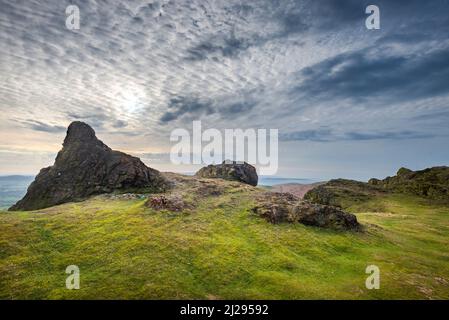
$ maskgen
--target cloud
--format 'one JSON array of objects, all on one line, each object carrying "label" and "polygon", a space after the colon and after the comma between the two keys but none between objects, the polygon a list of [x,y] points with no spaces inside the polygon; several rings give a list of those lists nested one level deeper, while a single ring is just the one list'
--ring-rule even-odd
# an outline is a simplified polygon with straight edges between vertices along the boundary
[{"label": "cloud", "polygon": [[398,132],[349,132],[345,134],[345,140],[361,141],[372,140],[392,140],[419,139],[432,138],[436,136],[433,134],[425,133],[414,131],[400,131]]},{"label": "cloud", "polygon": [[117,128],[117,129],[126,127],[129,124],[125,121],[121,120],[117,120],[112,126],[112,127]]},{"label": "cloud", "polygon": [[[378,74],[385,73],[387,81],[395,75],[388,69],[395,60],[375,61],[361,50],[381,38],[389,45],[407,43],[426,47],[425,36],[430,32],[440,38],[447,36],[446,29],[435,29],[434,25],[443,26],[448,19],[443,13],[445,6],[414,1],[394,4],[389,1],[379,1],[383,16],[394,12],[396,19],[385,19],[380,33],[368,33],[364,28],[364,2],[356,1],[268,1],[216,1],[206,4],[202,1],[98,1],[80,2],[81,16],[81,29],[75,32],[65,29],[65,7],[74,2],[53,0],[44,3],[2,2],[1,19],[10,32],[0,34],[2,63],[0,67],[0,108],[15,110],[16,116],[25,119],[31,103],[39,122],[51,121],[61,126],[75,119],[84,120],[103,130],[115,129],[117,120],[126,122],[128,128],[137,132],[158,133],[161,125],[191,117],[215,115],[224,122],[242,117],[246,125],[261,124],[280,109],[285,110],[285,118],[278,121],[288,121],[295,110],[295,101],[287,93],[295,89],[320,95],[325,91],[337,99],[343,99],[353,92],[357,97],[358,82],[362,92],[372,92],[362,85],[378,79],[372,72],[363,75],[349,71],[365,71],[362,66],[358,70],[354,64],[360,63],[378,69]],[[343,57],[336,67],[343,67],[334,77],[342,88],[341,96],[326,78],[331,78],[319,67]],[[307,66],[322,71],[325,75],[311,74],[298,77]],[[172,105],[173,96],[188,99],[182,107]],[[429,96],[438,84],[431,79],[426,79]],[[401,36],[389,37],[385,30],[400,30]],[[259,92],[256,104],[253,96],[242,96],[244,92]],[[240,101],[230,101],[232,96],[241,96]],[[325,86],[321,92],[314,80]],[[199,103],[204,110],[194,109],[195,103]],[[298,88],[298,82],[306,81],[311,80]],[[409,61],[401,62],[405,67],[410,66]],[[350,54],[359,51],[360,57]],[[336,42],[326,41],[331,36]],[[407,57],[398,53],[398,59]]]},{"label": "cloud", "polygon": [[257,105],[257,102],[252,100],[248,100],[244,101],[233,103],[219,110],[219,113],[223,116],[228,118],[232,118],[249,112]]},{"label": "cloud", "polygon": [[413,131],[403,130],[405,131],[389,131],[373,132],[353,131],[340,133],[333,130],[324,128],[322,129],[297,131],[281,134],[280,137],[281,141],[306,141],[321,142],[344,141],[358,141],[381,140],[398,140],[421,139],[432,138],[436,136],[435,134]]},{"label": "cloud", "polygon": [[64,132],[66,131],[66,127],[62,126],[54,125],[34,120],[27,120],[25,121],[19,121],[22,125],[36,131],[38,131],[50,133],[57,133]]},{"label": "cloud", "polygon": [[99,130],[107,130],[111,128],[116,129],[122,129],[128,126],[128,122],[125,120],[117,119],[118,116],[111,112],[108,113],[104,108],[98,107],[94,107],[88,106],[81,104],[83,106],[80,110],[72,111],[68,111],[66,114],[67,119],[71,122],[72,121],[82,121],[87,123]]},{"label": "cloud", "polygon": [[96,109],[90,108],[86,108],[86,111],[80,113],[76,113],[71,111],[67,112],[67,118],[71,121],[83,121],[89,123],[90,125],[99,129],[103,128],[110,120],[110,116],[109,116],[100,109],[94,110]]},{"label": "cloud", "polygon": [[414,116],[412,118],[413,120],[424,121],[432,121],[436,120],[441,121],[449,121],[449,110],[445,110],[447,111],[442,111],[432,112],[430,113],[428,112]]},{"label": "cloud", "polygon": [[163,114],[160,118],[160,122],[165,124],[173,121],[182,119],[189,122],[195,119],[203,118],[204,116],[217,115],[224,119],[236,118],[248,113],[257,105],[257,101],[244,95],[241,97],[223,98],[217,102],[209,99],[202,101],[197,98],[187,97],[177,97],[170,100],[167,107],[168,111]]},{"label": "cloud", "polygon": [[370,99],[378,99],[379,103],[390,102],[399,102],[433,97],[449,93],[449,58],[449,47],[424,54],[412,54],[408,56],[386,56],[375,54],[368,50],[345,53],[329,59],[310,67],[305,68],[301,72],[304,77],[303,83],[295,89],[311,97],[316,97],[326,99],[349,99],[362,101]]},{"label": "cloud", "polygon": [[210,102],[202,102],[194,98],[181,97],[177,97],[170,100],[168,107],[168,111],[163,114],[160,119],[161,123],[166,123],[177,119],[185,116],[194,117],[198,117],[204,114],[210,114],[214,112],[211,106]]},{"label": "cloud", "polygon": [[294,13],[288,12],[290,13],[282,14],[279,18],[284,30],[283,34],[284,36],[297,33],[302,33],[308,30],[309,30],[309,25],[306,24],[303,20],[303,15],[300,13]]},{"label": "cloud", "polygon": [[297,131],[286,133],[282,133],[279,137],[281,141],[305,141],[326,142],[331,141],[335,139],[332,134],[332,130],[328,129],[312,129],[310,130]]},{"label": "cloud", "polygon": [[210,58],[218,56],[231,58],[236,56],[241,52],[246,50],[253,45],[254,45],[255,41],[251,41],[247,39],[241,38],[237,38],[234,33],[229,36],[221,37],[213,37],[204,41],[199,44],[192,47],[187,50],[187,60],[196,61],[204,60]]}]

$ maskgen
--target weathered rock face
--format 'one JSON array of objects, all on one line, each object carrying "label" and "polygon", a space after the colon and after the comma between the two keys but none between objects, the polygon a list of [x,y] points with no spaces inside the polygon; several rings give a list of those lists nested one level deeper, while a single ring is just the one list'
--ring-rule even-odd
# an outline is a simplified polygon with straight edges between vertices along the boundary
[{"label": "weathered rock face", "polygon": [[200,169],[195,175],[202,178],[221,178],[221,179],[238,181],[254,186],[256,186],[258,182],[258,176],[255,168],[251,165],[247,163],[240,164],[236,162],[228,163],[224,162],[219,165],[210,165],[206,167]]},{"label": "weathered rock face", "polygon": [[289,193],[267,192],[257,199],[257,205],[252,208],[252,212],[258,215],[266,220],[271,223],[275,224],[283,222],[288,222],[292,223],[295,222],[295,218],[291,214],[291,210],[296,203],[298,202],[298,198],[293,195]]},{"label": "weathered rock face", "polygon": [[274,224],[284,222],[294,223],[297,222],[302,224],[339,230],[354,230],[359,228],[360,226],[355,215],[343,211],[336,207],[311,203],[307,201],[300,201],[294,196],[288,193],[267,193],[260,199],[258,204],[251,210],[256,214],[264,218],[268,221]]},{"label": "weathered rock face", "polygon": [[293,215],[297,221],[303,224],[321,227],[344,230],[355,229],[359,227],[359,224],[355,215],[345,212],[340,209],[335,207],[310,203],[305,201],[301,201],[292,209]]},{"label": "weathered rock face", "polygon": [[411,194],[435,200],[449,201],[449,167],[445,166],[440,166],[417,171],[413,171],[406,168],[400,168],[398,171],[396,176],[386,178],[382,180],[374,179],[369,180],[369,184],[377,186],[387,191]]},{"label": "weathered rock face", "polygon": [[156,170],[149,168],[139,159],[118,151],[113,151],[96,137],[94,130],[88,125],[82,122],[74,122],[69,126],[62,150],[58,153],[54,165],[42,169],[28,189],[23,199],[8,210],[35,210],[71,201],[81,200],[93,194],[107,193],[120,189],[143,189],[147,192],[157,192],[165,190],[168,185],[166,179]]}]

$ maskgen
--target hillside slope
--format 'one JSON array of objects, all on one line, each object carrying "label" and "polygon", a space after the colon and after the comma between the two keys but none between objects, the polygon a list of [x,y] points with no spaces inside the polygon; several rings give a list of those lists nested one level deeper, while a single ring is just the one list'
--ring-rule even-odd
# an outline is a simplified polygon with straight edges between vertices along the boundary
[{"label": "hillside slope", "polygon": [[[177,181],[172,196],[182,195],[182,202],[174,202],[178,207],[172,211],[152,209],[146,205],[146,197],[135,195],[101,195],[82,202],[65,204],[32,212],[0,212],[0,299],[177,299],[182,298],[205,299],[387,299],[392,298],[449,299],[449,207],[428,204],[424,199],[404,195],[386,195],[369,199],[353,208],[349,207],[364,227],[364,232],[338,231],[295,224],[271,224],[251,213],[255,196],[266,190],[234,182],[218,180],[198,184],[193,178],[171,175]],[[65,268],[73,263],[81,269],[81,290],[66,290],[65,285]],[[378,291],[365,289],[365,268],[372,263],[381,269],[381,287]],[[373,212],[369,208],[382,208]]]}]

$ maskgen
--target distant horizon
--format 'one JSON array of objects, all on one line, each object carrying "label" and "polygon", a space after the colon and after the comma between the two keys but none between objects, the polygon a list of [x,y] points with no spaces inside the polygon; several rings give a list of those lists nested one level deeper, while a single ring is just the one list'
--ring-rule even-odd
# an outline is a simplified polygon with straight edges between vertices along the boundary
[{"label": "distant horizon", "polygon": [[[290,180],[288,179],[301,180],[311,180],[307,178],[292,177],[294,178],[280,176],[274,175],[259,175],[259,177],[263,177],[266,179],[283,179]],[[20,177],[34,177],[38,174],[1,174],[0,172],[0,177],[11,177],[15,176]],[[191,176],[195,174],[195,172],[180,172],[168,171],[164,171],[167,172],[171,172],[184,175],[188,175]]]},{"label": "distant horizon", "polygon": [[[342,176],[327,178],[315,178],[293,177],[289,177],[278,175],[259,175],[259,181],[264,180],[282,180],[308,181],[304,184],[313,183],[327,181],[334,179],[347,179],[360,181],[365,182],[372,178],[383,179],[389,176],[395,176],[397,172],[401,167],[398,167],[392,174],[384,176],[371,176],[366,179],[349,178],[343,175]],[[34,173],[20,173],[8,174],[0,173],[0,178],[11,177],[26,177],[33,178],[40,172]],[[166,173],[170,172],[190,176],[194,175],[197,171],[176,171],[173,170],[169,171],[160,171]],[[440,164],[442,165],[435,165],[427,167],[421,168],[416,168],[404,167],[414,171],[418,171],[433,167],[446,167],[449,165]]]}]

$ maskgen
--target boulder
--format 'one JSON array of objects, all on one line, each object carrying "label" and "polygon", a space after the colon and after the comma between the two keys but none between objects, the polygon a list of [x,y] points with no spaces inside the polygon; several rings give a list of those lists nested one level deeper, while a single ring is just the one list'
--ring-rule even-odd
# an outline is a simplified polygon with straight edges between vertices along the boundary
[{"label": "boulder", "polygon": [[305,201],[301,201],[293,207],[292,214],[295,220],[305,225],[336,229],[339,230],[347,230],[359,228],[359,224],[355,215],[343,211],[337,207],[315,204]]},{"label": "boulder", "polygon": [[298,198],[291,193],[269,192],[263,194],[257,198],[257,205],[250,210],[254,213],[263,218],[269,222],[275,224],[283,222],[288,222],[292,223],[296,221],[291,214],[291,210],[294,205],[298,202]]},{"label": "boulder", "polygon": [[245,162],[244,163],[230,162],[225,161],[219,165],[209,165],[206,167],[200,169],[196,174],[197,177],[206,178],[219,178],[227,180],[239,181],[253,186],[257,186],[258,180],[258,176],[255,167]]},{"label": "boulder", "polygon": [[268,193],[258,200],[258,204],[252,208],[252,212],[274,224],[285,222],[296,223],[324,228],[328,228],[338,230],[358,230],[360,226],[355,215],[343,211],[339,208],[332,206],[316,204],[306,201],[301,201],[290,193]]},{"label": "boulder", "polygon": [[29,187],[25,197],[8,210],[34,210],[48,207],[72,201],[79,201],[95,194],[107,193],[117,190],[132,190],[137,189],[143,192],[157,192],[164,191],[168,186],[167,180],[157,171],[146,166],[140,159],[118,151],[114,151],[97,138],[93,129],[85,123],[76,121],[69,125],[62,149],[57,155],[54,165],[41,170]]}]

